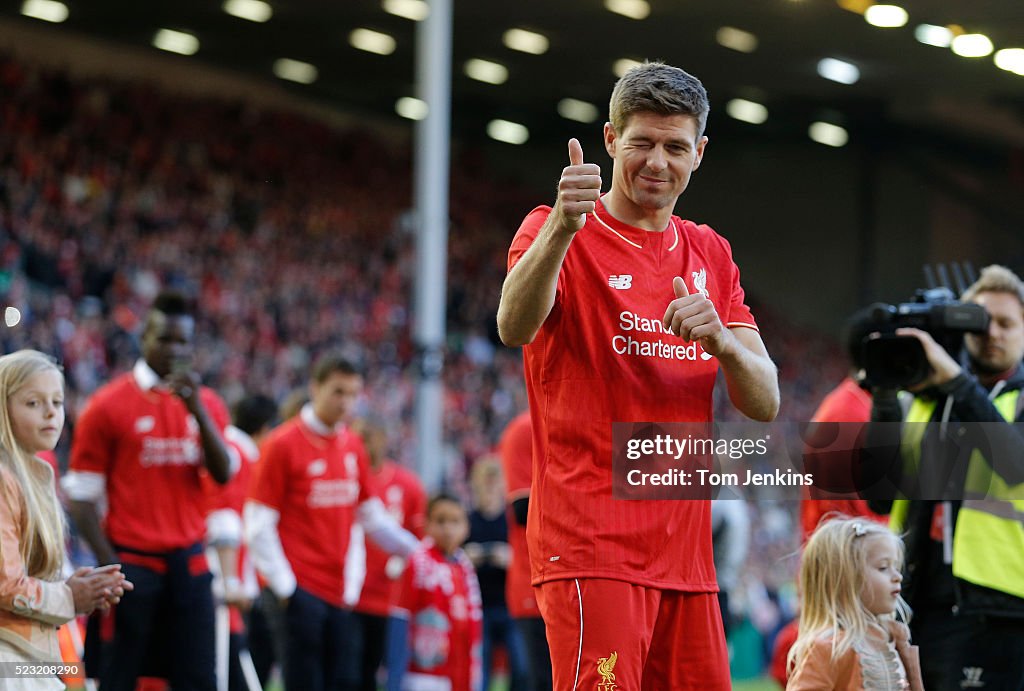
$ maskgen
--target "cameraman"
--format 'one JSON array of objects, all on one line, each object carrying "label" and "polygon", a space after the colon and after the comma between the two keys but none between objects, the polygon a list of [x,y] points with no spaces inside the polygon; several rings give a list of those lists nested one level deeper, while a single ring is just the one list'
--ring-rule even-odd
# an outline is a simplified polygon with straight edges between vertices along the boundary
[{"label": "cameraman", "polygon": [[[900,446],[902,488],[929,483],[937,477],[953,474],[966,449],[970,459],[952,481],[942,488],[941,501],[927,491],[920,498],[871,503],[876,510],[890,511],[892,528],[907,535],[903,595],[915,612],[911,624],[914,641],[920,647],[924,686],[930,690],[977,688],[1024,690],[1024,501],[1011,490],[1024,479],[1024,442],[1012,422],[1024,420],[1024,370],[1024,283],[1006,267],[991,265],[982,270],[980,278],[964,292],[961,300],[982,305],[992,318],[987,333],[965,335],[967,366],[963,368],[927,331],[909,328],[897,329],[897,335],[919,339],[932,372],[907,394],[879,388],[873,391],[872,422],[903,422]],[[990,423],[971,428],[957,423]],[[986,438],[972,436],[984,426]]]}]

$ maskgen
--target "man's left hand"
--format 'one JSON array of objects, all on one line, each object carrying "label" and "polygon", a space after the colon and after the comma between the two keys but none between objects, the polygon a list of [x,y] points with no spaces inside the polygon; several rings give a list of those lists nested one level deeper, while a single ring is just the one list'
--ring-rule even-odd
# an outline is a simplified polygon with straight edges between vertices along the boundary
[{"label": "man's left hand", "polygon": [[683,278],[676,276],[673,281],[673,288],[676,298],[670,302],[663,318],[664,327],[687,341],[698,341],[706,353],[715,356],[720,355],[729,345],[731,334],[721,321],[713,302],[701,292],[689,294]]}]

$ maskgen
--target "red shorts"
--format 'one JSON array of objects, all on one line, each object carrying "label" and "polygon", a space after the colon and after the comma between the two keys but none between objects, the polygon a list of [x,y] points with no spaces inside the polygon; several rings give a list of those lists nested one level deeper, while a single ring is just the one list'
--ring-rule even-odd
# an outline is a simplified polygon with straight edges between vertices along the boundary
[{"label": "red shorts", "polygon": [[537,588],[538,601],[545,623],[552,663],[553,691],[659,691],[731,689],[728,654],[717,596],[713,593],[691,593],[644,587],[620,581],[601,579],[570,579],[547,582]]}]

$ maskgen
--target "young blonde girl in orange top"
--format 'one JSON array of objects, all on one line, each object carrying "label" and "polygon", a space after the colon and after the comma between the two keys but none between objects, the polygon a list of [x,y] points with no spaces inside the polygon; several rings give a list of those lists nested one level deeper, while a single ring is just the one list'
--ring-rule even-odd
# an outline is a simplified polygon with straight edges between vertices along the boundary
[{"label": "young blonde girl in orange top", "polygon": [[836,518],[821,524],[809,540],[803,554],[800,573],[802,600],[798,639],[790,651],[789,664],[793,670],[786,691],[923,691],[917,647],[910,645],[908,627],[893,616],[898,612],[903,622],[909,618],[909,609],[901,597],[903,547],[901,540],[882,525],[863,519]]},{"label": "young blonde girl in orange top", "polygon": [[63,581],[65,520],[55,494],[53,469],[35,454],[55,447],[64,424],[62,373],[51,358],[37,351],[23,350],[0,357],[0,677],[0,687],[8,690],[65,688],[55,677],[21,676],[18,670],[47,668],[33,663],[57,664],[61,660],[56,627],[76,616],[115,604],[132,584],[126,581],[118,565],[79,569]]}]

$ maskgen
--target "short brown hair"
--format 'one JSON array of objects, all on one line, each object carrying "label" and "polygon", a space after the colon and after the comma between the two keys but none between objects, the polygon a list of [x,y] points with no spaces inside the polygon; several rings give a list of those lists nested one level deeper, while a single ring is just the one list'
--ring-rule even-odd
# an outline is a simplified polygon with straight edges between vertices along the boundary
[{"label": "short brown hair", "polygon": [[621,133],[632,115],[641,112],[648,112],[663,115],[686,115],[694,117],[698,126],[698,137],[703,135],[710,107],[707,93],[700,80],[679,68],[659,62],[647,62],[631,69],[617,81],[612,91],[609,108],[609,120],[616,133]]},{"label": "short brown hair", "polygon": [[327,380],[330,376],[336,372],[346,375],[362,376],[357,366],[341,354],[334,352],[328,352],[317,359],[313,366],[311,374],[313,381],[321,384]]},{"label": "short brown hair", "polygon": [[1024,308],[1024,282],[1012,271],[1005,266],[997,265],[990,265],[983,268],[979,278],[970,286],[966,289],[961,297],[962,301],[974,301],[977,296],[982,293],[992,292],[1007,293],[1015,296]]}]

